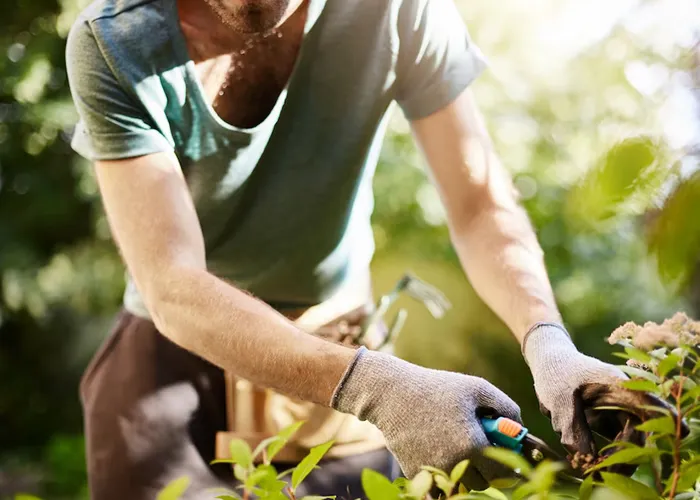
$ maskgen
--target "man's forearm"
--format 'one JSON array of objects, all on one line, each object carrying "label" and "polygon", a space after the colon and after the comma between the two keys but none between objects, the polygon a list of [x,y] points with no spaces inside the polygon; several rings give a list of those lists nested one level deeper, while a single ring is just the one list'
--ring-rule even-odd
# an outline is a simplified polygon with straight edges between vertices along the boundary
[{"label": "man's forearm", "polygon": [[513,202],[513,206],[493,205],[482,207],[477,215],[470,219],[466,226],[453,230],[453,241],[465,271],[479,296],[509,327],[520,343],[529,328],[535,323],[541,321],[561,321],[543,260],[543,253],[524,210]]},{"label": "man's forearm", "polygon": [[191,351],[218,366],[258,385],[298,399],[325,405],[329,404],[333,391],[355,354],[353,350],[324,340],[304,332],[269,306],[203,270],[179,268],[167,274],[168,278],[158,287],[160,291],[149,301],[156,325],[163,334],[182,347]]}]

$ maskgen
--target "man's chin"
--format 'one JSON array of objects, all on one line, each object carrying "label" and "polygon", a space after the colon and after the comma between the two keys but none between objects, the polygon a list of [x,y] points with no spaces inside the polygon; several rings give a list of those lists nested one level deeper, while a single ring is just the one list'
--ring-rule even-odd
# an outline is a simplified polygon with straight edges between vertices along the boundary
[{"label": "man's chin", "polygon": [[222,21],[226,25],[240,33],[250,35],[263,34],[275,28],[283,20],[289,0],[206,0]]}]

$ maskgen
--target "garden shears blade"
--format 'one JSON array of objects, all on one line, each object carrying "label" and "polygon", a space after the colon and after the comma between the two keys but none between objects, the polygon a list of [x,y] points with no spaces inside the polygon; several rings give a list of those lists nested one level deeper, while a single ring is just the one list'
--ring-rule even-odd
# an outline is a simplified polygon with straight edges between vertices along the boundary
[{"label": "garden shears blade", "polygon": [[549,446],[543,440],[532,434],[520,423],[506,417],[482,418],[481,423],[491,444],[517,452],[525,458],[533,467],[545,460],[564,464],[565,468],[558,472],[557,476],[564,480],[578,484],[584,482],[581,473],[573,469],[567,459]]}]

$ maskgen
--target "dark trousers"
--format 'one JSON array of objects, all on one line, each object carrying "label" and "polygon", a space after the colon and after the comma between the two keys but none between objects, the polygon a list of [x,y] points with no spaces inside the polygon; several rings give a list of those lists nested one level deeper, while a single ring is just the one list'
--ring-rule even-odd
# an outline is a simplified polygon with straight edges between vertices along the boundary
[{"label": "dark trousers", "polygon": [[[229,464],[209,465],[215,457],[215,438],[218,431],[226,430],[225,380],[223,371],[199,357],[177,346],[159,333],[152,322],[121,311],[111,333],[92,360],[81,381],[80,392],[84,415],[89,486],[92,500],[153,500],[165,485],[177,477],[188,476],[190,485],[182,500],[213,500],[219,493],[205,490],[223,487],[230,488],[236,485]],[[347,499],[364,498],[360,482],[361,471],[365,468],[373,469],[393,479],[398,475],[398,466],[388,451],[381,450],[340,459],[325,460],[303,483],[296,498],[309,494],[332,495]],[[288,468],[289,464],[280,464],[278,471]]]}]

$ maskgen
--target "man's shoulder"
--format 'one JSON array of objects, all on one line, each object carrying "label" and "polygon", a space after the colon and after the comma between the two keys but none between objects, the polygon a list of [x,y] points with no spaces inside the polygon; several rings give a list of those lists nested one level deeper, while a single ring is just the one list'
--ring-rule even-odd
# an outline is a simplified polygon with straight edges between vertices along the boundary
[{"label": "man's shoulder", "polygon": [[360,0],[317,0],[324,3],[325,17],[325,22],[334,25],[338,25],[347,33],[351,32],[358,33],[369,33],[376,30],[405,31],[410,32],[414,29],[417,22],[426,6],[431,0],[374,0],[370,1]]},{"label": "man's shoulder", "polygon": [[142,10],[152,8],[161,1],[159,0],[94,0],[80,13],[79,20],[90,22],[117,17],[121,14],[135,10]]},{"label": "man's shoulder", "polygon": [[172,0],[93,0],[80,14],[72,27],[67,51],[70,58],[97,56],[105,59],[108,67],[119,76],[122,82],[133,79],[141,80],[159,70],[165,60],[174,56],[168,51],[171,46],[169,39],[172,32],[169,28],[168,5]]}]

